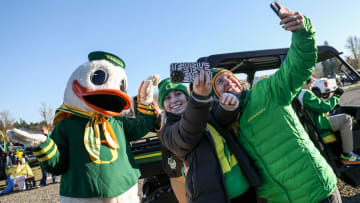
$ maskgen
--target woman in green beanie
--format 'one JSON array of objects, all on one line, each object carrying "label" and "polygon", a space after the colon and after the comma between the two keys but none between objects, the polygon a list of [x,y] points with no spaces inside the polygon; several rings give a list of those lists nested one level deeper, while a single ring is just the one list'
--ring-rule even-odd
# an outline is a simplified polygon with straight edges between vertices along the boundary
[{"label": "woman in green beanie", "polygon": [[[165,109],[165,112],[173,114],[181,114],[185,109],[188,103],[189,96],[189,92],[186,86],[180,83],[172,83],[169,78],[168,78],[161,81],[158,86],[159,89],[158,94],[158,101],[161,108]],[[185,179],[182,175],[183,161],[177,157],[170,151],[166,148],[162,146],[161,148],[162,154],[162,164],[164,170],[170,178],[171,186],[174,192],[179,203],[186,203],[185,183]]]},{"label": "woman in green beanie", "polygon": [[[251,189],[247,181],[237,163],[236,159],[229,150],[225,141],[216,129],[212,125],[208,124],[208,120],[211,115],[209,112],[213,100],[211,94],[212,90],[210,76],[203,71],[195,77],[192,93],[189,97],[186,87],[181,84],[174,84],[168,79],[163,80],[159,85],[159,105],[164,108],[166,113],[166,123],[160,132],[159,138],[163,146],[172,152],[177,157],[184,161],[186,178],[185,184],[186,192],[186,199],[188,203],[195,202],[199,203],[224,202],[256,202],[256,197],[255,190]],[[229,97],[228,106],[236,106],[236,101],[233,102]]]}]

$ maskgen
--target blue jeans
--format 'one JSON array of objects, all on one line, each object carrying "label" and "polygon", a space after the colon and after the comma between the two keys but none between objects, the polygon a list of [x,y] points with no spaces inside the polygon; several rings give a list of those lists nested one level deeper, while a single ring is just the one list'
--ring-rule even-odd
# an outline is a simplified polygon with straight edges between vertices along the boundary
[{"label": "blue jeans", "polygon": [[[40,165],[42,173],[42,179],[40,181],[40,185],[46,185],[47,177],[51,175],[51,174],[46,171],[45,168]],[[52,177],[53,183],[57,182],[58,177],[54,175],[52,175]]]},{"label": "blue jeans", "polygon": [[320,203],[342,203],[342,200],[339,192],[338,187],[336,187],[331,195],[325,199],[319,202]]},{"label": "blue jeans", "polygon": [[47,173],[42,165],[40,164],[41,169],[42,173],[42,179],[40,181],[40,185],[46,185],[47,175]]},{"label": "blue jeans", "polygon": [[53,184],[54,182],[55,184],[58,180],[58,176],[52,175]]}]

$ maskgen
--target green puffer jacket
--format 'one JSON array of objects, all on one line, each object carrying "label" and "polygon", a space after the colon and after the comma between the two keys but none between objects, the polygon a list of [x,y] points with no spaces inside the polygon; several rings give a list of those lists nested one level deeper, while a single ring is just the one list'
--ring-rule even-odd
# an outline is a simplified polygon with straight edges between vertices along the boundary
[{"label": "green puffer jacket", "polygon": [[321,137],[325,137],[330,134],[332,134],[330,121],[326,115],[326,113],[334,109],[335,107],[338,103],[340,98],[336,96],[333,96],[326,100],[326,101],[319,98],[312,92],[308,90],[303,90],[298,94],[298,98],[305,109],[307,109],[312,118],[312,119],[315,123],[321,134]]},{"label": "green puffer jacket", "polygon": [[238,139],[255,162],[262,176],[263,184],[260,190],[258,190],[258,195],[269,200],[269,202],[302,202],[307,203],[314,202],[318,202],[330,196],[336,186],[336,177],[331,168],[324,159],[309,138],[291,106],[291,102],[296,96],[304,82],[311,76],[317,59],[317,50],[315,42],[315,31],[311,22],[308,18],[304,18],[305,25],[303,29],[292,33],[292,43],[286,59],[282,64],[279,70],[272,76],[259,81],[246,95],[241,112],[240,127]]}]

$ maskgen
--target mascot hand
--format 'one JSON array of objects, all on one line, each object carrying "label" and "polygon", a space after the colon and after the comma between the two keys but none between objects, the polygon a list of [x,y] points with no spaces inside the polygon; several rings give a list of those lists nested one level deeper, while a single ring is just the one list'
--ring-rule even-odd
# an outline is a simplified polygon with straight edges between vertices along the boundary
[{"label": "mascot hand", "polygon": [[144,105],[148,105],[152,103],[153,99],[153,91],[154,87],[156,87],[160,81],[160,76],[158,75],[152,75],[142,82],[138,92],[138,102]]},{"label": "mascot hand", "polygon": [[11,140],[15,142],[18,142],[22,144],[26,145],[31,148],[33,148],[37,147],[46,142],[47,138],[45,135],[37,133],[32,133],[27,131],[14,128],[13,130],[9,130],[6,132],[6,136]]},{"label": "mascot hand", "polygon": [[233,111],[237,109],[239,105],[239,100],[234,94],[230,93],[223,93],[220,98],[219,100],[221,107],[227,111]]}]

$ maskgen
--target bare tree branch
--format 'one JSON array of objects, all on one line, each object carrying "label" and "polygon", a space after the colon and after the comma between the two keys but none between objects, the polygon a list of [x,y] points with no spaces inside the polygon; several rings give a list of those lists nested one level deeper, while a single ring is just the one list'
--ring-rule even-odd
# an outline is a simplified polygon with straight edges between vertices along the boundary
[{"label": "bare tree branch", "polygon": [[6,134],[6,131],[13,128],[14,119],[11,118],[9,112],[7,111],[3,111],[1,112],[0,113],[0,127],[3,129],[1,129],[4,135]]},{"label": "bare tree branch", "polygon": [[355,36],[350,36],[347,40],[345,46],[351,52],[351,56],[347,57],[347,61],[357,69],[360,67],[360,38],[359,38]]},{"label": "bare tree branch", "polygon": [[53,110],[49,105],[48,107],[44,101],[42,104],[41,102],[41,106],[39,110],[40,114],[40,115],[44,121],[45,121],[48,127],[48,128],[52,129],[52,121],[53,123],[54,114]]}]

